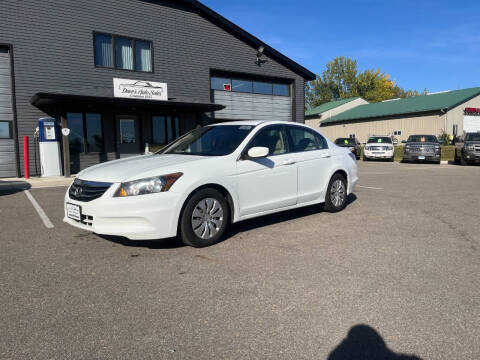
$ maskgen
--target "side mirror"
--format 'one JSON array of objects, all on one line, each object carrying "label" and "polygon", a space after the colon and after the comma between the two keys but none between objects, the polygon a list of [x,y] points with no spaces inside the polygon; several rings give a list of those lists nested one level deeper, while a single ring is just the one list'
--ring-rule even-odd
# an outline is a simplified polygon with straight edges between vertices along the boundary
[{"label": "side mirror", "polygon": [[248,158],[254,159],[259,158],[263,158],[268,156],[269,152],[269,148],[265,147],[253,147],[249,149],[247,154],[248,156]]},{"label": "side mirror", "polygon": [[401,142],[402,144],[406,144],[408,142],[406,140],[402,140]]}]

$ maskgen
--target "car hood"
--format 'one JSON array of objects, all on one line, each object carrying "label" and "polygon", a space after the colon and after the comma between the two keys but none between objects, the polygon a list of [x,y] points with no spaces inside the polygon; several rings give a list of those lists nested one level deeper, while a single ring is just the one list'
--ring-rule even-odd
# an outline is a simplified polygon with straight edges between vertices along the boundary
[{"label": "car hood", "polygon": [[209,158],[209,157],[189,155],[159,154],[143,155],[116,160],[95,165],[80,172],[77,177],[83,180],[115,183],[144,178],[145,177],[163,175],[173,172],[181,172],[187,163],[195,161],[201,161]]},{"label": "car hood", "polygon": [[480,141],[467,141],[466,140],[465,145],[473,145],[480,144]]}]

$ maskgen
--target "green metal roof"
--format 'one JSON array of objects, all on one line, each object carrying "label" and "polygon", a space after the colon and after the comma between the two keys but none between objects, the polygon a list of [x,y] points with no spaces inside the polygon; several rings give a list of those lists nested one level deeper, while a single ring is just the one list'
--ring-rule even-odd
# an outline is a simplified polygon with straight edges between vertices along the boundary
[{"label": "green metal roof", "polygon": [[360,97],[353,97],[351,98],[343,99],[326,103],[323,104],[316,107],[305,112],[305,117],[314,116],[330,110],[347,103],[359,98]]},{"label": "green metal roof", "polygon": [[437,111],[441,109],[449,110],[463,103],[476,96],[480,95],[480,87],[472,88],[418,96],[387,101],[376,103],[361,105],[336,115],[321,122],[328,123],[370,118],[382,117],[398,115],[433,111]]}]

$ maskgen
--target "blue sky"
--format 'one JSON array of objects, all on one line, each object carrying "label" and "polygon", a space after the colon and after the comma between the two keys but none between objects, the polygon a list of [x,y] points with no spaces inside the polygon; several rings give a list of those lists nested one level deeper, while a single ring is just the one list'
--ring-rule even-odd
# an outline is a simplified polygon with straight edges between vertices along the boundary
[{"label": "blue sky", "polygon": [[333,1],[311,0],[201,0],[203,3],[315,73],[321,73],[329,60],[340,55],[357,59],[360,70],[378,68],[391,75],[398,85],[406,89],[438,91],[480,86],[480,1],[382,0],[355,0]]}]

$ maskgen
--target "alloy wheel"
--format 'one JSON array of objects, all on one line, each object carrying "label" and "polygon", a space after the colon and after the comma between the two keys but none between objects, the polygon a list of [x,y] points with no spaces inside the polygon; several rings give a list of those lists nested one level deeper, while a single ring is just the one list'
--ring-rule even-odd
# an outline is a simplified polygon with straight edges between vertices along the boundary
[{"label": "alloy wheel", "polygon": [[192,229],[197,236],[202,239],[209,239],[214,237],[221,229],[224,219],[224,211],[220,202],[213,198],[205,198],[197,203],[193,211],[191,221]]},{"label": "alloy wheel", "polygon": [[338,207],[343,206],[342,205],[345,200],[346,196],[345,185],[343,181],[339,179],[336,179],[332,184],[330,194],[330,199],[332,203],[335,207]]}]

